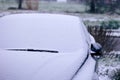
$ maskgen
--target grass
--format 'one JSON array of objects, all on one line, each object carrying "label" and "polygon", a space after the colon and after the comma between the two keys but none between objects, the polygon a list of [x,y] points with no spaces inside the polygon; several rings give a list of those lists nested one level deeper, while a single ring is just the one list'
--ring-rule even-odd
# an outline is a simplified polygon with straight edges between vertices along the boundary
[{"label": "grass", "polygon": [[6,1],[4,0],[0,0],[0,10],[6,10],[10,7],[17,7],[17,5],[15,1],[10,0]]},{"label": "grass", "polygon": [[[120,16],[119,15],[115,15],[101,14],[92,14],[86,13],[86,11],[89,7],[84,4],[70,3],[66,3],[58,2],[60,3],[55,2],[51,2],[41,1],[39,3],[39,8],[38,12],[40,12],[45,13],[43,12],[48,13],[57,13],[66,14],[78,16],[82,18],[90,18],[88,19],[94,18],[98,20],[101,19],[106,19],[106,20],[115,18],[119,18],[120,20]],[[8,11],[6,10],[10,7],[17,7],[17,4],[15,0],[0,0],[0,11],[3,10]],[[96,23],[95,21],[95,23],[90,21],[89,25],[90,24],[94,24],[92,23],[97,24],[98,24],[98,22]],[[26,7],[24,2],[23,7],[25,8]]]},{"label": "grass", "polygon": [[[53,2],[40,1],[39,4],[39,11],[42,12],[58,12],[56,13],[60,12],[61,14],[61,12],[70,13],[78,13],[85,12],[86,8],[86,6],[82,4],[70,3],[65,3],[59,2],[61,3]],[[0,9],[2,10],[6,10],[10,7],[17,7],[17,5],[16,1],[10,0],[6,1],[0,0]],[[25,8],[25,3],[23,5]]]},{"label": "grass", "polygon": [[102,65],[107,66],[110,67],[108,66],[117,67],[119,64],[120,66],[120,54],[118,55],[114,54],[110,54],[108,55],[104,55],[104,57],[103,57],[99,60],[99,64],[104,64]]},{"label": "grass", "polygon": [[[110,19],[109,20],[105,20],[101,21],[97,20],[95,21],[85,20],[84,23],[86,26],[105,26],[106,28],[107,30],[107,28],[116,29],[120,28],[120,20],[116,20]],[[103,25],[103,23],[104,23],[104,24]]]},{"label": "grass", "polygon": [[[120,72],[117,71],[120,71],[120,54],[114,54],[118,52],[111,52],[111,54],[109,55],[104,55],[104,57],[103,57],[100,59],[99,59],[97,72],[100,80],[119,80],[120,78],[118,79],[114,79],[117,78],[118,78],[120,74]],[[107,77],[106,78],[106,79],[103,78]]]},{"label": "grass", "polygon": [[44,12],[42,11],[49,12],[59,12],[72,13],[76,13],[85,12],[85,5],[81,4],[80,6],[80,4],[70,3],[63,3],[49,2],[40,2],[39,8],[39,12],[40,11]]}]

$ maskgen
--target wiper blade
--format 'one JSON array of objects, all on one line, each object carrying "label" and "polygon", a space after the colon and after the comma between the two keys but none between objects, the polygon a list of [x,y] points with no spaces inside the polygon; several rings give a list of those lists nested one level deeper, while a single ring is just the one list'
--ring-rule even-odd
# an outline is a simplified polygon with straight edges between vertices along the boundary
[{"label": "wiper blade", "polygon": [[58,51],[52,50],[45,50],[33,49],[8,49],[6,50],[17,51],[24,51],[37,52],[43,52],[56,53],[60,53]]}]

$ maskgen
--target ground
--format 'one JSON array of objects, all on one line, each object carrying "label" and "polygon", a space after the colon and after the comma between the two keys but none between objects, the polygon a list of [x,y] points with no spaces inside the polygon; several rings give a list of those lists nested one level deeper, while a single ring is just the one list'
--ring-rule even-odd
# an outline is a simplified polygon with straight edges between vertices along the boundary
[{"label": "ground", "polygon": [[[113,79],[113,77],[117,72],[118,71],[120,75],[120,51],[115,52],[117,51],[113,51],[109,54],[111,55],[103,55],[105,56],[101,58],[98,63],[98,67],[97,71],[99,78],[99,80],[120,80],[118,79]],[[115,77],[120,77],[118,76],[117,76]]]}]

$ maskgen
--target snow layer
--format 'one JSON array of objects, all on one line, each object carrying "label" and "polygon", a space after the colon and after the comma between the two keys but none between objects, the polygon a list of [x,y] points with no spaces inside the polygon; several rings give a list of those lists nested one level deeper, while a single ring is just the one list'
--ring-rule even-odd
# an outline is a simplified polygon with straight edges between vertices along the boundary
[{"label": "snow layer", "polygon": [[[120,57],[120,51],[112,51],[112,53],[111,51],[109,55],[105,55],[105,57],[99,60],[98,67],[98,72],[99,80],[115,80],[111,78],[113,77],[111,76],[115,76],[114,75],[116,71],[116,70],[120,69],[120,61],[118,60],[120,60],[118,56],[119,55]],[[116,57],[116,55],[117,55],[117,56]]]},{"label": "snow layer", "polygon": [[[81,49],[80,51],[73,53],[57,53],[59,54],[46,53],[28,52],[10,51],[0,50],[0,80],[71,80],[72,77],[78,69],[83,62],[86,56],[84,52],[85,52],[84,49]],[[74,80],[80,80],[78,79],[85,80],[91,80],[91,79],[94,69],[95,62],[90,56],[87,62],[79,72],[77,76]]]}]

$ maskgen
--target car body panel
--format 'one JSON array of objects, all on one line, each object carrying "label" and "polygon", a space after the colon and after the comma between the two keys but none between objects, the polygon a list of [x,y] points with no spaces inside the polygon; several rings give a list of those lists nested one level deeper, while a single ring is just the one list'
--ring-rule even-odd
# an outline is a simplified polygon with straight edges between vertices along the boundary
[{"label": "car body panel", "polygon": [[[84,62],[85,56],[83,56],[85,52],[84,49],[81,49],[80,51],[72,53],[47,53],[41,52],[43,53],[35,52],[27,52],[15,51],[11,51],[1,50],[0,53],[0,76],[1,80],[8,80],[6,79],[13,80],[40,80],[38,79],[45,80],[70,80],[75,73],[76,71],[79,67]],[[84,53],[79,53],[82,52]]]},{"label": "car body panel", "polygon": [[[73,80],[93,80],[94,75],[93,74],[95,70],[96,62],[97,61],[93,60],[94,59],[90,56],[92,55],[90,55],[87,60],[83,67],[79,70],[78,74],[75,76]],[[83,74],[85,75],[82,75]]]},{"label": "car body panel", "polygon": [[[89,53],[90,43],[91,43],[89,39],[89,33],[82,28],[85,27],[81,20],[77,17],[65,15],[51,14],[45,14],[33,13],[31,14],[18,14],[10,15],[0,18],[0,27],[1,25],[0,34],[1,39],[0,42],[0,80],[91,80],[94,70],[95,62],[92,58]],[[58,53],[40,52],[21,51],[7,50],[10,49],[30,49],[28,48],[33,49],[56,50],[58,51]],[[89,57],[86,56],[89,55]]]}]

